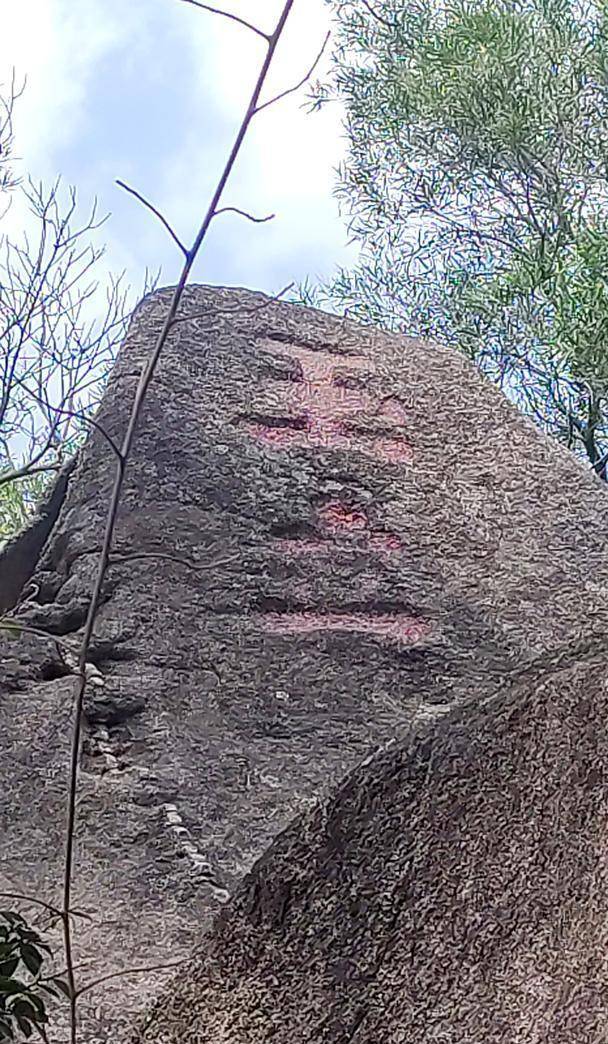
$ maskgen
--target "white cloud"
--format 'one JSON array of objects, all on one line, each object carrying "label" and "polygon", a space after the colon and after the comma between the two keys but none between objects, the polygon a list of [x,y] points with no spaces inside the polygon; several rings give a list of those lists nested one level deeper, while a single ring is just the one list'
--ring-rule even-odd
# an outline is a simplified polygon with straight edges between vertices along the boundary
[{"label": "white cloud", "polygon": [[0,78],[6,82],[13,67],[18,79],[27,77],[27,89],[19,104],[17,126],[18,146],[27,164],[48,175],[46,158],[62,144],[77,137],[82,121],[87,118],[86,103],[99,59],[121,39],[136,28],[138,1],[122,12],[101,0],[84,0],[75,6],[70,0],[24,0],[3,12],[0,42]]},{"label": "white cloud", "polygon": [[[120,200],[111,179],[124,175],[143,191],[153,185],[157,205],[190,237],[223,162],[259,67],[264,45],[238,26],[174,0],[57,0],[24,0],[4,13],[0,46],[0,80],[5,79],[12,66],[28,76],[28,86],[17,112],[17,146],[28,171],[47,180],[56,176],[58,157],[70,156],[68,177],[81,185],[81,198],[98,191],[103,205],[114,208],[117,216],[104,229],[109,264],[116,269],[124,267],[138,285],[145,265],[164,264],[168,279],[175,275],[177,260],[154,219],[129,200]],[[218,219],[205,260],[196,271],[197,278],[277,289],[277,282],[315,272],[328,274],[334,263],[352,257],[345,249],[346,232],[331,194],[334,179],[332,169],[341,158],[340,113],[331,110],[309,116],[300,108],[305,92],[272,108],[255,121],[224,201],[259,213],[276,212],[275,222],[255,227],[232,216]],[[164,146],[164,126],[158,126],[158,155],[142,159],[142,141],[161,99],[162,85],[153,87],[160,95],[140,98],[141,122],[126,145],[109,133],[107,153],[89,161],[85,142],[94,142],[95,115],[103,112],[111,63],[128,61],[142,72],[162,57],[170,74],[188,60],[193,75],[181,103],[191,123],[168,152]],[[311,64],[329,24],[324,0],[296,0],[268,85],[267,96],[296,81]],[[268,28],[273,27],[282,0],[228,0],[224,8]],[[147,29],[154,17],[170,18],[176,34],[173,39],[153,39]],[[16,229],[24,218],[16,209],[3,229]]]}]

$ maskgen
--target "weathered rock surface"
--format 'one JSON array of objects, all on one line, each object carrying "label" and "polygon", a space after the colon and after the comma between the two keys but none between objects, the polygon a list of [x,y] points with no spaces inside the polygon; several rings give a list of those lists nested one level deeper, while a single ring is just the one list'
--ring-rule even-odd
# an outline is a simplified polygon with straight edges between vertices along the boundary
[{"label": "weathered rock surface", "polygon": [[[443,738],[450,705],[483,698],[526,673],[528,662],[547,665],[563,655],[577,659],[601,648],[608,621],[608,562],[604,552],[608,502],[603,484],[541,435],[457,354],[242,291],[194,287],[187,291],[182,314],[194,316],[177,324],[148,398],[129,471],[94,641],[79,812],[77,905],[97,909],[96,921],[81,928],[80,954],[97,974],[182,956],[200,946],[202,928],[262,852],[297,812],[314,803],[302,827],[288,829],[296,859],[308,851],[309,869],[296,863],[293,874],[313,883],[316,853],[325,844],[315,800],[373,750],[428,720]],[[89,601],[115,461],[108,443],[97,431],[81,452],[46,545],[13,615],[59,639],[0,640],[0,876],[0,886],[57,899],[62,853],[70,710],[74,681],[70,666]],[[168,291],[149,296],[136,312],[97,419],[112,440],[123,434],[140,369],[162,320]],[[87,1033],[115,1041],[121,1020],[156,994],[162,974],[118,981],[111,994],[91,993]],[[286,843],[282,837],[258,873],[281,895],[275,864]],[[404,870],[386,823],[376,827],[388,831],[377,856]],[[0,589],[15,590],[10,549],[0,561]],[[468,791],[480,783],[467,759],[454,771]],[[359,818],[349,842],[344,834],[344,867],[357,858]],[[243,926],[242,898],[220,924]],[[258,931],[263,949],[275,929],[272,916]],[[211,1023],[200,1029],[201,1040],[223,1039]],[[236,961],[233,981],[247,993],[242,965]],[[184,1040],[198,1041],[196,1023],[186,1020]],[[384,788],[383,759],[368,770]],[[411,791],[395,798],[411,818]],[[294,941],[303,929],[305,912],[294,914]],[[357,784],[355,790],[363,818],[367,789]],[[242,949],[256,983],[264,975]],[[339,821],[344,798],[329,804]],[[389,771],[398,795],[402,771]],[[428,843],[421,858],[436,866]],[[300,965],[292,973],[306,992]]]},{"label": "weathered rock surface", "polygon": [[552,670],[526,671],[488,700],[454,708],[443,719],[419,726],[408,739],[355,770],[337,792],[291,825],[270,847],[201,943],[195,961],[164,994],[132,1042],[139,1044],[386,1044],[587,1044],[608,1040],[608,865],[606,840],[608,763],[606,654],[580,656]]}]

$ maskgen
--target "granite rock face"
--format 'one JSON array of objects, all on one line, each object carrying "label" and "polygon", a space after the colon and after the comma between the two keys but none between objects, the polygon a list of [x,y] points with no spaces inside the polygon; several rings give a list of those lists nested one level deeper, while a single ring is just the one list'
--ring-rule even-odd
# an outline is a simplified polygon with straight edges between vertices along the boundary
[{"label": "granite rock face", "polygon": [[588,652],[550,669],[530,670],[502,685],[492,698],[455,707],[444,718],[413,727],[411,735],[356,769],[336,792],[288,826],[247,876],[200,944],[195,959],[163,995],[131,1039],[132,1044],[347,1044],[506,1044],[577,1044],[608,1039],[608,880],[607,867],[608,765],[606,654]]},{"label": "granite rock face", "polygon": [[[391,335],[246,291],[191,287],[149,394],[127,474],[115,543],[92,648],[77,843],[77,903],[97,912],[80,930],[80,955],[96,974],[180,957],[204,947],[213,962],[224,945],[235,1031],[219,1036],[225,1013],[207,983],[218,971],[211,963],[195,971],[216,1023],[189,1001],[168,1025],[150,1022],[146,1040],[194,1040],[262,1041],[271,1023],[248,1023],[249,985],[268,992],[268,1018],[285,1003],[263,971],[287,929],[280,898],[288,844],[296,880],[286,902],[294,917],[279,992],[294,982],[293,1003],[310,1012],[309,1036],[285,1015],[297,1040],[389,1040],[388,1032],[319,1028],[315,1005],[324,996],[341,1005],[320,950],[316,966],[307,950],[345,901],[344,876],[360,914],[361,947],[367,924],[380,945],[381,918],[389,915],[374,881],[383,862],[395,888],[406,873],[403,852],[418,816],[447,816],[454,794],[426,800],[406,786],[413,750],[462,738],[453,777],[474,797],[489,772],[488,725],[449,726],[466,712],[479,724],[505,687],[539,703],[527,680],[567,662],[576,673],[601,650],[608,622],[607,504],[605,487],[562,449],[548,441],[460,356],[429,344]],[[72,659],[88,607],[115,462],[108,440],[95,431],[53,501],[50,525],[40,521],[28,553],[39,558],[25,570],[22,536],[0,557],[0,599],[25,625],[56,635],[0,639],[0,887],[58,899],[73,676]],[[169,300],[166,289],[145,298],[134,317],[96,421],[118,443],[126,426],[137,379]],[[115,1041],[125,1020],[156,995],[167,976],[159,972],[92,993],[84,1006],[86,1040]],[[427,838],[421,856],[436,889],[450,888],[422,819],[415,830]],[[399,749],[358,770],[360,760],[393,741]],[[237,884],[277,836],[299,815],[253,872],[252,883]],[[324,823],[340,823],[340,840],[328,856]],[[581,714],[570,704],[564,711],[573,737]],[[378,856],[363,856],[372,822]],[[202,930],[219,910],[225,911],[203,944]],[[360,861],[371,868],[364,882],[352,868]],[[258,896],[245,911],[243,887]],[[400,810],[392,819],[385,786]],[[329,888],[314,906],[315,887]],[[453,758],[439,757],[444,775]]]}]

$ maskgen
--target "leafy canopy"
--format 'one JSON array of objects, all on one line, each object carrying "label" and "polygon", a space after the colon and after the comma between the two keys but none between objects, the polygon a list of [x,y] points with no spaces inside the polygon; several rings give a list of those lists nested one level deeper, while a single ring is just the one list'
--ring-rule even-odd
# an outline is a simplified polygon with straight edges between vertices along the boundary
[{"label": "leafy canopy", "polygon": [[581,451],[602,476],[606,476],[608,368],[608,117],[608,15],[606,3],[561,0],[332,0],[338,26],[332,79],[316,91],[315,106],[339,96],[345,104],[349,147],[337,190],[362,253],[354,271],[340,271],[329,286],[305,289],[306,298],[347,311],[356,317],[447,341],[465,351],[546,429]]}]

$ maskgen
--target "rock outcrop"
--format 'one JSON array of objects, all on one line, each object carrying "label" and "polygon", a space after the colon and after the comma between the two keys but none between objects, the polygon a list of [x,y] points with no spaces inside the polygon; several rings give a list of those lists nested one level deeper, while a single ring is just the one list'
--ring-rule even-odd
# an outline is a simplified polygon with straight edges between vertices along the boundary
[{"label": "rock outcrop", "polygon": [[[347,878],[363,850],[365,829],[392,786],[400,814],[378,821],[378,858],[402,885],[402,848],[393,851],[389,824],[402,832],[414,805],[411,757],[400,749],[357,771],[359,761],[394,739],[426,749],[464,735],[454,775],[471,795],[480,788],[471,751],[485,751],[487,709],[505,687],[537,700],[528,675],[566,658],[578,670],[601,649],[608,621],[605,487],[559,447],[548,441],[458,354],[243,291],[191,287],[151,389],[129,466],[113,552],[92,648],[79,812],[76,905],[97,911],[80,929],[79,960],[90,960],[93,975],[172,960],[200,948],[203,928],[237,888],[237,897],[204,944],[215,955],[221,932],[247,928],[239,880],[297,813],[305,817],[278,840],[252,878],[280,896],[281,853],[293,850],[293,875],[315,891],[327,845],[322,822],[352,823],[337,829]],[[109,440],[97,430],[79,455],[57,518],[12,615],[54,636],[0,640],[0,888],[56,899],[60,877],[73,669],[70,665],[87,611],[115,463]],[[164,315],[168,290],[144,299],[133,320],[96,420],[115,443],[124,432],[139,372]],[[160,971],[140,979],[119,979],[110,994],[92,992],[85,1013],[88,1039],[116,1041],[121,1023],[157,993],[165,977]],[[215,966],[205,965],[200,986],[219,1021],[199,1025],[199,1009],[179,1024],[187,1041],[219,1039],[222,1010],[205,985]],[[294,941],[305,931],[307,898],[290,885]],[[271,953],[275,914],[255,914],[260,952]],[[284,988],[291,974],[302,1004],[307,982],[286,946]],[[453,797],[444,805],[423,800],[416,812],[438,826]],[[246,974],[238,961],[219,970],[246,997]],[[318,926],[345,892],[327,880]],[[0,585],[11,592],[17,586],[8,557],[0,561]],[[242,958],[263,990],[263,968],[243,949]],[[427,834],[424,873],[439,872]],[[476,724],[451,729],[465,703]],[[364,888],[352,877],[358,905],[373,886],[373,873]],[[329,789],[355,769],[336,798]],[[321,997],[311,966],[310,999]]]},{"label": "rock outcrop", "polygon": [[378,1044],[582,1044],[608,1039],[608,863],[606,839],[608,761],[606,655],[587,653],[552,667],[524,671],[489,699],[456,708],[442,719],[416,728],[408,739],[356,769],[332,797],[291,825],[271,846],[200,944],[197,957],[164,995],[134,1038],[137,1044]]}]

